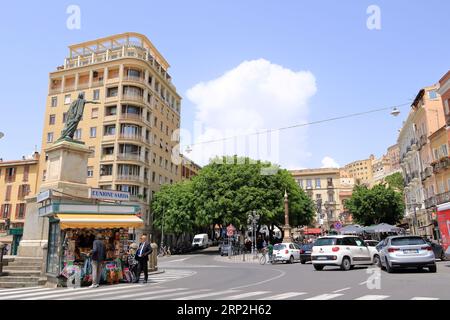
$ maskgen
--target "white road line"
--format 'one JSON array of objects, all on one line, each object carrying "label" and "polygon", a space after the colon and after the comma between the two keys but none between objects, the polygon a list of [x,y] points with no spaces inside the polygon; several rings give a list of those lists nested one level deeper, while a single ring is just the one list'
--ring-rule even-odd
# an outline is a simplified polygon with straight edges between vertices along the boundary
[{"label": "white road line", "polygon": [[[130,286],[124,286],[113,288],[112,287],[108,288],[92,288],[70,289],[55,289],[50,292],[44,292],[43,294],[39,295],[39,293],[34,293],[18,295],[9,296],[4,299],[19,299],[29,297],[37,296],[41,299],[45,299],[49,298],[50,299],[54,297],[58,298],[64,296],[68,296],[77,295],[85,293],[102,292],[117,290],[124,290],[133,287],[132,285]],[[145,286],[134,285],[137,287],[143,287]]]},{"label": "white road line", "polygon": [[[153,299],[158,297],[154,295],[159,295],[164,293],[168,296],[175,295],[177,291],[182,291],[189,290],[186,288],[177,288],[175,289],[167,289],[155,291],[143,292],[137,292],[130,294],[121,295],[100,299],[98,300],[104,300],[102,299],[111,300],[109,299],[116,300],[122,300],[139,297],[146,296],[146,297],[150,297]],[[183,293],[179,293],[177,294],[182,294],[186,292],[181,292]]]},{"label": "white road line", "polygon": [[[165,299],[172,300],[177,300],[172,298],[175,296],[178,296],[183,294],[187,294],[187,292],[178,292],[180,293],[175,293],[163,295],[155,296],[148,297],[148,296],[142,298],[134,299],[137,300],[150,300],[148,299],[157,300]],[[201,290],[196,290],[196,292],[207,292],[212,290],[210,289],[199,289]],[[178,298],[181,299],[183,298]]]},{"label": "white road line", "polygon": [[383,300],[389,298],[389,296],[381,295],[367,295],[354,299],[357,300]]},{"label": "white road line", "polygon": [[440,300],[439,298],[427,297],[414,297],[409,300]]},{"label": "white road line", "polygon": [[36,292],[40,292],[54,290],[56,289],[48,288],[41,288],[39,289],[27,290],[23,290],[17,289],[13,291],[9,291],[8,293],[0,292],[0,297],[3,296],[18,294],[23,293],[23,294],[27,293]]},{"label": "white road line", "polygon": [[[44,299],[61,300],[95,300],[101,297],[123,293],[129,293],[134,292],[135,294],[144,292],[148,294],[148,293],[154,291],[145,291],[146,287],[149,290],[159,289],[161,287],[150,287],[142,286],[140,287],[129,287],[125,290],[112,291],[100,292],[94,290],[90,292],[85,292],[74,294],[68,294],[63,296],[47,298]],[[35,297],[25,300],[41,300],[41,297]],[[109,297],[106,299],[111,299],[114,297]]]},{"label": "white road line", "polygon": [[16,288],[0,289],[0,293],[4,293],[13,291],[17,291],[24,290],[22,291],[28,290],[39,289],[44,288],[41,286],[38,286],[34,287],[28,287]]},{"label": "white road line", "polygon": [[179,298],[173,300],[192,300],[215,296],[222,295],[230,294],[240,292],[237,290],[224,290],[226,291],[222,291],[204,294],[193,295]]},{"label": "white road line", "polygon": [[339,290],[333,291],[333,293],[337,293],[345,291],[351,289],[351,287],[346,287],[348,288],[344,288]]},{"label": "white road line", "polygon": [[258,299],[259,300],[282,300],[287,299],[298,296],[308,294],[304,292],[286,292],[288,293],[280,294],[276,295]]},{"label": "white road line", "polygon": [[359,283],[359,285],[363,285],[367,283],[368,281],[366,279],[366,281]]},{"label": "white road line", "polygon": [[237,295],[230,296],[221,298],[218,300],[236,300],[243,299],[256,296],[266,294],[271,292],[269,291],[257,291],[253,292],[250,292]]},{"label": "white road line", "polygon": [[333,299],[337,297],[344,295],[342,294],[323,294],[321,295],[316,296],[306,299],[307,300],[328,300]]},{"label": "white road line", "polygon": [[267,269],[270,270],[280,272],[280,275],[258,282],[246,285],[233,288],[232,289],[236,290],[253,286],[255,286],[268,282],[273,281],[282,277],[286,275],[286,272],[280,270],[274,269]]}]

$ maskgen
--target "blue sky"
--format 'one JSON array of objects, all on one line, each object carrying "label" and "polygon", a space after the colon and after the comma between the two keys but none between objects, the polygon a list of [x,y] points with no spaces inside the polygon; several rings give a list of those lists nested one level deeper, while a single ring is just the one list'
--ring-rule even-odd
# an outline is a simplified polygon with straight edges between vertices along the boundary
[{"label": "blue sky", "polygon": [[[33,152],[36,144],[39,151],[48,83],[48,73],[64,62],[68,45],[117,33],[132,31],[146,34],[171,64],[170,73],[179,92],[183,97],[182,128],[192,129],[197,110],[194,102],[187,98],[187,92],[197,84],[219,78],[226,72],[237,68],[242,62],[262,59],[296,72],[309,71],[315,78],[317,92],[308,99],[306,116],[286,120],[285,126],[304,121],[311,121],[403,103],[413,98],[421,87],[435,83],[449,70],[448,55],[450,44],[444,31],[449,29],[448,17],[450,3],[444,0],[412,1],[402,0],[306,1],[202,0],[180,1],[76,1],[10,1],[3,4],[0,22],[2,33],[2,51],[0,84],[2,91],[0,130],[6,134],[0,141],[0,158],[15,159]],[[396,141],[398,130],[407,114],[408,107],[403,107],[399,118],[390,117],[389,112],[312,126],[305,130],[292,131],[290,137],[298,133],[301,146],[283,147],[282,164],[293,163],[300,167],[320,167],[322,159],[328,155],[341,165],[366,157],[372,153],[379,156]],[[71,3],[81,7],[81,30],[66,29],[66,9]],[[381,10],[381,30],[369,30],[366,26],[368,5],[377,4]],[[306,155],[298,161],[287,158],[297,157],[296,148]],[[27,92],[22,91],[24,81]]]}]

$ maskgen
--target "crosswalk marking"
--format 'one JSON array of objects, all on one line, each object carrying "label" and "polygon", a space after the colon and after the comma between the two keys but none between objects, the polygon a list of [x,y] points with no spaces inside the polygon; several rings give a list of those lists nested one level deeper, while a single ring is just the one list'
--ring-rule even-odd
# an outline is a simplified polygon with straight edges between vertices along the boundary
[{"label": "crosswalk marking", "polygon": [[304,292],[286,292],[288,293],[280,294],[263,298],[257,299],[260,300],[282,300],[287,299],[298,296],[307,294]]},{"label": "crosswalk marking", "polygon": [[231,294],[239,292],[240,291],[234,290],[224,290],[226,291],[222,291],[204,294],[193,295],[179,298],[173,300],[192,300],[215,296],[222,295]]},{"label": "crosswalk marking", "polygon": [[411,300],[439,300],[439,298],[427,297],[415,297],[411,298]]},{"label": "crosswalk marking", "polygon": [[3,296],[18,294],[22,294],[33,292],[42,292],[46,291],[55,290],[51,288],[44,288],[40,287],[39,289],[24,289],[18,290],[18,289],[7,292],[0,292],[0,297]]},{"label": "crosswalk marking", "polygon": [[23,291],[37,289],[41,289],[42,287],[37,286],[35,287],[16,288],[12,288],[6,289],[0,288],[0,294],[6,293],[8,292],[19,291]]},{"label": "crosswalk marking", "polygon": [[[160,300],[164,299],[175,300],[171,298],[175,297],[173,296],[178,296],[182,294],[186,294],[186,292],[181,292],[183,293],[175,293],[163,295],[155,296],[148,297],[148,296],[142,298],[134,299],[137,300],[150,300],[148,299],[156,300]],[[201,290],[196,290],[196,292],[208,292],[212,290],[210,289],[199,289]]]},{"label": "crosswalk marking", "polygon": [[[128,287],[124,289],[117,291],[98,291],[94,288],[92,291],[88,291],[70,294],[60,295],[56,298],[49,298],[55,300],[89,300],[96,299],[101,300],[100,297],[109,297],[106,299],[112,299],[116,294],[129,293],[135,293],[135,294],[143,292],[148,293],[152,292],[146,290],[153,290],[161,288],[159,287],[140,286],[138,287]],[[42,299],[39,297],[35,297],[27,300],[37,300]],[[49,299],[47,296],[45,299]]]},{"label": "crosswalk marking", "polygon": [[337,297],[344,295],[342,294],[323,294],[321,295],[316,296],[306,299],[307,300],[328,300],[333,299]]},{"label": "crosswalk marking", "polygon": [[[144,296],[147,297],[152,297],[150,298],[155,299],[159,296],[168,296],[168,297],[179,294],[185,294],[188,289],[186,288],[178,288],[174,289],[169,289],[154,291],[139,292],[135,292],[131,294],[120,295],[111,297],[105,298],[104,299],[120,300],[124,300],[132,298],[136,298]],[[179,292],[179,291],[183,291],[184,292]],[[165,295],[160,295],[163,294]]]},{"label": "crosswalk marking", "polygon": [[388,298],[390,296],[380,295],[367,295],[360,297],[354,300],[383,300]]},{"label": "crosswalk marking", "polygon": [[236,300],[243,299],[260,295],[268,293],[270,293],[270,291],[257,291],[253,292],[250,292],[237,295],[230,296],[219,299],[221,300]]},{"label": "crosswalk marking", "polygon": [[[55,289],[49,292],[45,292],[43,295],[39,295],[39,293],[32,293],[19,295],[9,296],[4,299],[18,299],[36,296],[40,299],[49,299],[58,298],[63,296],[70,296],[83,294],[87,292],[92,293],[104,292],[109,291],[117,291],[129,289],[133,287],[133,285],[124,285],[126,286],[121,286],[102,288],[91,288],[69,289]],[[135,288],[139,287],[139,285],[134,284]]]}]

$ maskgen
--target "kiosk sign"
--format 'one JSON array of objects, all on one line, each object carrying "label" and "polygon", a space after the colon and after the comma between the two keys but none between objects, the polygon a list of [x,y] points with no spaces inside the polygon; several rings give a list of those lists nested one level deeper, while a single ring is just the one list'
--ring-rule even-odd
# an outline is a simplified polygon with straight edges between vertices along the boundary
[{"label": "kiosk sign", "polygon": [[89,191],[89,198],[94,199],[102,200],[123,201],[130,201],[130,194],[127,192],[116,191],[112,190],[96,189],[90,188]]}]

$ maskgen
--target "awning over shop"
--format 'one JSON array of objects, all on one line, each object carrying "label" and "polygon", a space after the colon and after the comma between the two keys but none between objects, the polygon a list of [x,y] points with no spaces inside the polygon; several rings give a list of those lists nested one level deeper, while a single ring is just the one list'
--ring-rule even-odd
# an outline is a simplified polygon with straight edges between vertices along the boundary
[{"label": "awning over shop", "polygon": [[60,228],[63,229],[88,228],[98,229],[119,228],[137,228],[145,226],[143,220],[138,217],[134,215],[112,215],[90,214],[58,214],[57,217],[60,221]]},{"label": "awning over shop", "polygon": [[323,231],[319,228],[305,228],[304,230],[304,234],[307,235],[315,235],[323,233],[321,232]]}]

